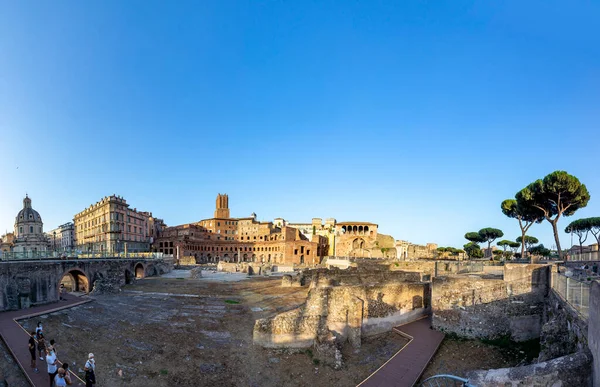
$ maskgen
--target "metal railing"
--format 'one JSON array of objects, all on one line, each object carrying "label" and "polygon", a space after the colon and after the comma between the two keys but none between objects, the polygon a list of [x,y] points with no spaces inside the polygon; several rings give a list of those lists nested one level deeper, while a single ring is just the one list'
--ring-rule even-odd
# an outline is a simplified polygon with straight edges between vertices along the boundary
[{"label": "metal railing", "polygon": [[173,257],[160,252],[118,252],[96,251],[84,252],[75,250],[73,251],[62,251],[58,252],[48,251],[7,252],[0,252],[0,261],[34,260],[54,260],[77,259],[92,259],[125,258],[134,258],[157,259]]},{"label": "metal railing", "polygon": [[473,273],[480,272],[484,271],[485,262],[464,261],[456,262],[451,262],[435,261],[435,275],[438,276],[453,274]]},{"label": "metal railing", "polygon": [[568,261],[600,261],[600,251],[592,251],[590,252],[578,253],[567,256],[569,257],[565,260]]},{"label": "metal railing", "polygon": [[589,314],[589,306],[590,286],[589,282],[580,281],[556,272],[552,274],[552,289],[565,301],[587,321]]},{"label": "metal railing", "polygon": [[444,386],[461,387],[476,387],[470,384],[468,379],[461,378],[453,375],[435,375],[424,380],[420,385],[422,387],[440,387]]}]

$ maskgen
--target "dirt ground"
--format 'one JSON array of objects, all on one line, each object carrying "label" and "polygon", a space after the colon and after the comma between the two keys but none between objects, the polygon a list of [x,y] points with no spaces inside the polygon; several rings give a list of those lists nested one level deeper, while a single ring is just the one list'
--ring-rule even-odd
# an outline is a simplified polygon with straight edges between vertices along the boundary
[{"label": "dirt ground", "polygon": [[280,278],[256,278],[239,282],[217,282],[204,279],[148,278],[126,286],[120,294],[95,296],[93,302],[71,309],[22,321],[26,329],[32,329],[37,321],[43,322],[47,340],[55,339],[59,359],[70,362],[73,372],[82,369],[89,352],[94,352],[97,364],[97,386],[261,386],[355,386],[386,361],[389,357],[406,344],[406,340],[392,332],[364,340],[360,350],[344,349],[344,368],[339,371],[320,366],[309,351],[271,350],[252,345],[252,331],[255,320],[293,308],[305,301],[307,288],[280,288]]},{"label": "dirt ground", "polygon": [[431,376],[439,374],[449,374],[465,378],[467,371],[486,369],[513,367],[518,365],[529,364],[534,356],[536,356],[536,349],[532,347],[531,343],[518,344],[514,343],[501,343],[491,344],[482,342],[478,340],[466,340],[449,337],[446,337],[440,346],[436,354],[424,372],[421,381]]},{"label": "dirt ground", "polygon": [[0,340],[0,386],[2,381],[6,381],[8,386],[13,387],[29,387],[30,385],[26,378],[22,372],[6,346],[2,340]]}]

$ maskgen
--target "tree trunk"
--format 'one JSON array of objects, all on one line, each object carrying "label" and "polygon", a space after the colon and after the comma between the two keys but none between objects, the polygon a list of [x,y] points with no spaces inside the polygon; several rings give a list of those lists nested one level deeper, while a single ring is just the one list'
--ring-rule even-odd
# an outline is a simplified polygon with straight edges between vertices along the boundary
[{"label": "tree trunk", "polygon": [[526,232],[522,227],[521,229],[522,233],[521,250],[521,259],[523,259],[525,258],[524,254],[525,248],[525,238]]},{"label": "tree trunk", "polygon": [[552,224],[553,232],[557,248],[559,259],[562,258],[562,252],[560,244],[559,236],[557,226],[558,217],[553,220],[549,222]]},{"label": "tree trunk", "polygon": [[487,253],[489,256],[488,258],[492,259],[492,255],[493,255],[491,252],[491,241],[488,241],[488,246]]}]

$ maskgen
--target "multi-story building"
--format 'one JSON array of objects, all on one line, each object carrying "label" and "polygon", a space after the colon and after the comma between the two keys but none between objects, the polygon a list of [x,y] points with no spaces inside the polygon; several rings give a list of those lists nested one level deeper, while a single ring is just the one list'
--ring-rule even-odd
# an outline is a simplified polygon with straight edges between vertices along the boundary
[{"label": "multi-story building", "polygon": [[124,198],[114,195],[104,198],[74,216],[75,238],[77,248],[83,251],[136,252],[142,252],[149,251],[151,237],[148,233],[149,228],[148,224],[151,213],[145,212],[138,212],[136,208],[131,209]]},{"label": "multi-story building", "polygon": [[168,254],[178,254],[182,256],[194,256],[198,262],[216,262],[220,260],[233,261],[309,264],[319,264],[323,256],[327,254],[328,246],[327,238],[319,235],[312,235],[310,239],[296,229],[285,225],[276,225],[271,222],[261,222],[256,220],[256,214],[243,218],[231,218],[228,206],[228,196],[219,194],[217,197],[215,214],[213,218],[202,220],[196,223],[187,224],[165,228],[154,244],[154,250]]},{"label": "multi-story building", "polygon": [[57,251],[66,251],[73,250],[74,246],[75,239],[74,224],[73,222],[68,222],[46,233],[46,235],[50,243],[50,249]]}]

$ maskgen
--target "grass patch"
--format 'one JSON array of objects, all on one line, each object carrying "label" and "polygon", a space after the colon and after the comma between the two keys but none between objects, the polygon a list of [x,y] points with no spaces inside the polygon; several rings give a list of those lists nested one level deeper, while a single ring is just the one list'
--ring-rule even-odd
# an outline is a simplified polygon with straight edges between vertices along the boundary
[{"label": "grass patch", "polygon": [[183,280],[186,278],[180,277],[175,278],[178,280]]},{"label": "grass patch", "polygon": [[168,375],[168,370],[164,369],[162,369],[158,372],[162,375]]},{"label": "grass patch", "polygon": [[239,301],[231,300],[225,300],[224,302],[228,304],[234,304],[232,305],[239,304],[241,303]]},{"label": "grass patch", "polygon": [[320,362],[319,359],[313,358],[313,360],[312,360],[314,365],[317,366],[321,363]]}]

